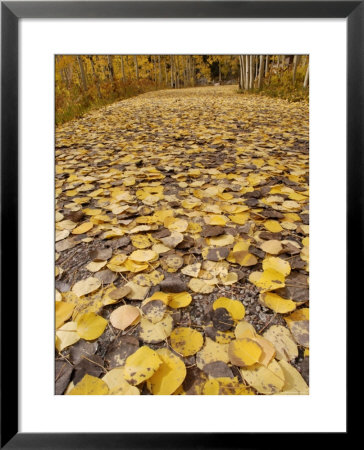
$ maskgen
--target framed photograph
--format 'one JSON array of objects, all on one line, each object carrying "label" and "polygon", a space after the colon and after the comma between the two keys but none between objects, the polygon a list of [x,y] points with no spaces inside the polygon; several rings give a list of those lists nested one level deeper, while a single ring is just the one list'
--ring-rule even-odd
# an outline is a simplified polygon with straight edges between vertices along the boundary
[{"label": "framed photograph", "polygon": [[253,448],[277,433],[302,433],[302,439],[321,432],[347,434],[346,388],[347,302],[356,289],[360,266],[354,264],[354,249],[362,249],[363,41],[364,6],[361,1],[297,1],[279,2],[209,1],[21,2],[1,2],[1,446],[5,448],[104,448],[165,448],[242,448]]}]

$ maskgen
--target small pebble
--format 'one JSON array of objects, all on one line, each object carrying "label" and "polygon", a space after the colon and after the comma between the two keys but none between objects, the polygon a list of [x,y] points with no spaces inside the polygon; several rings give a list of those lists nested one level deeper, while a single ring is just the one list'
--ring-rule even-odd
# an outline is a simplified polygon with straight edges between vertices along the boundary
[{"label": "small pebble", "polygon": [[258,304],[255,309],[256,309],[257,312],[260,312],[261,308]]}]

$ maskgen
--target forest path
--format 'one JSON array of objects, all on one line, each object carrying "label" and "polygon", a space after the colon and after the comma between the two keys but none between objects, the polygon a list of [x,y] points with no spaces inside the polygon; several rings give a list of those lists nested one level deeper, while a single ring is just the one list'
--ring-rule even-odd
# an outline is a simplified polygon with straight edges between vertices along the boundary
[{"label": "forest path", "polygon": [[[258,332],[273,324],[287,326],[282,313],[308,307],[308,105],[258,96],[237,94],[237,86],[214,86],[208,87],[151,92],[107,106],[56,128],[56,277],[57,299],[76,305],[71,317],[77,321],[82,314],[94,312],[109,320],[111,312],[121,304],[111,305],[110,292],[128,283],[127,304],[140,307],[141,301],[159,290],[170,292],[186,292],[193,298],[189,306],[168,308],[166,314],[173,316],[174,326],[189,326],[202,332],[204,339],[216,339],[230,318],[213,316],[212,305],[216,298],[226,297],[238,300],[245,308],[245,318]],[[99,337],[97,354],[110,369],[110,345],[118,331],[109,322],[106,331]],[[128,333],[153,348],[166,346],[165,341],[148,341],[139,324]],[[308,343],[298,342],[301,353],[293,363],[303,374],[303,349]],[[259,298],[259,293],[273,291],[281,298]],[[196,363],[193,356],[183,359],[187,367]],[[74,288],[85,279],[86,291]],[[233,364],[233,374],[239,369]]]}]

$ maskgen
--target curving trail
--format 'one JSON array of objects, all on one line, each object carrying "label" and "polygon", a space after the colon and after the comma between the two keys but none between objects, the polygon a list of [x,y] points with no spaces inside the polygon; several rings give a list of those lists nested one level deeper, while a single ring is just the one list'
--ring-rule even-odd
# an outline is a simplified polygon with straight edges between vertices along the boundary
[{"label": "curving trail", "polygon": [[[111,105],[56,129],[56,301],[70,304],[68,314],[60,313],[57,348],[74,365],[67,368],[67,376],[56,376],[56,391],[61,394],[77,385],[81,393],[96,393],[87,385],[78,385],[86,374],[102,380],[105,372],[123,366],[122,382],[112,387],[108,378],[99,382],[102,393],[133,394],[240,394],[306,393],[308,377],[308,291],[309,156],[308,105],[258,96],[238,94],[236,85],[152,92]],[[155,374],[143,383],[144,369],[128,378],[126,359],[143,346],[155,350],[161,363],[148,354],[143,360],[154,359],[149,368]],[[116,319],[112,312],[124,304],[133,307]],[[161,368],[162,362],[172,367],[172,379]],[[56,373],[65,364],[57,354]],[[249,346],[236,339],[250,338]],[[255,364],[262,369],[255,372],[250,367]],[[129,314],[138,320],[128,323]],[[67,341],[73,332],[74,342]]]}]

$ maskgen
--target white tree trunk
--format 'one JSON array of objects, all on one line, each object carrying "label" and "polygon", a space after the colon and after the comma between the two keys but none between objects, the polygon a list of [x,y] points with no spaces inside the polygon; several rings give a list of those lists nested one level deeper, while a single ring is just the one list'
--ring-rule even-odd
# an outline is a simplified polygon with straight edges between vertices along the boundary
[{"label": "white tree trunk", "polygon": [[139,79],[139,73],[138,64],[137,55],[134,55],[134,59],[135,71],[137,82]]},{"label": "white tree trunk", "polygon": [[258,89],[261,89],[262,85],[262,78],[263,70],[264,60],[264,56],[262,55],[260,55],[259,66],[258,87]]},{"label": "white tree trunk", "polygon": [[308,64],[307,68],[304,81],[303,87],[306,88],[307,88],[309,81],[309,66]]}]

